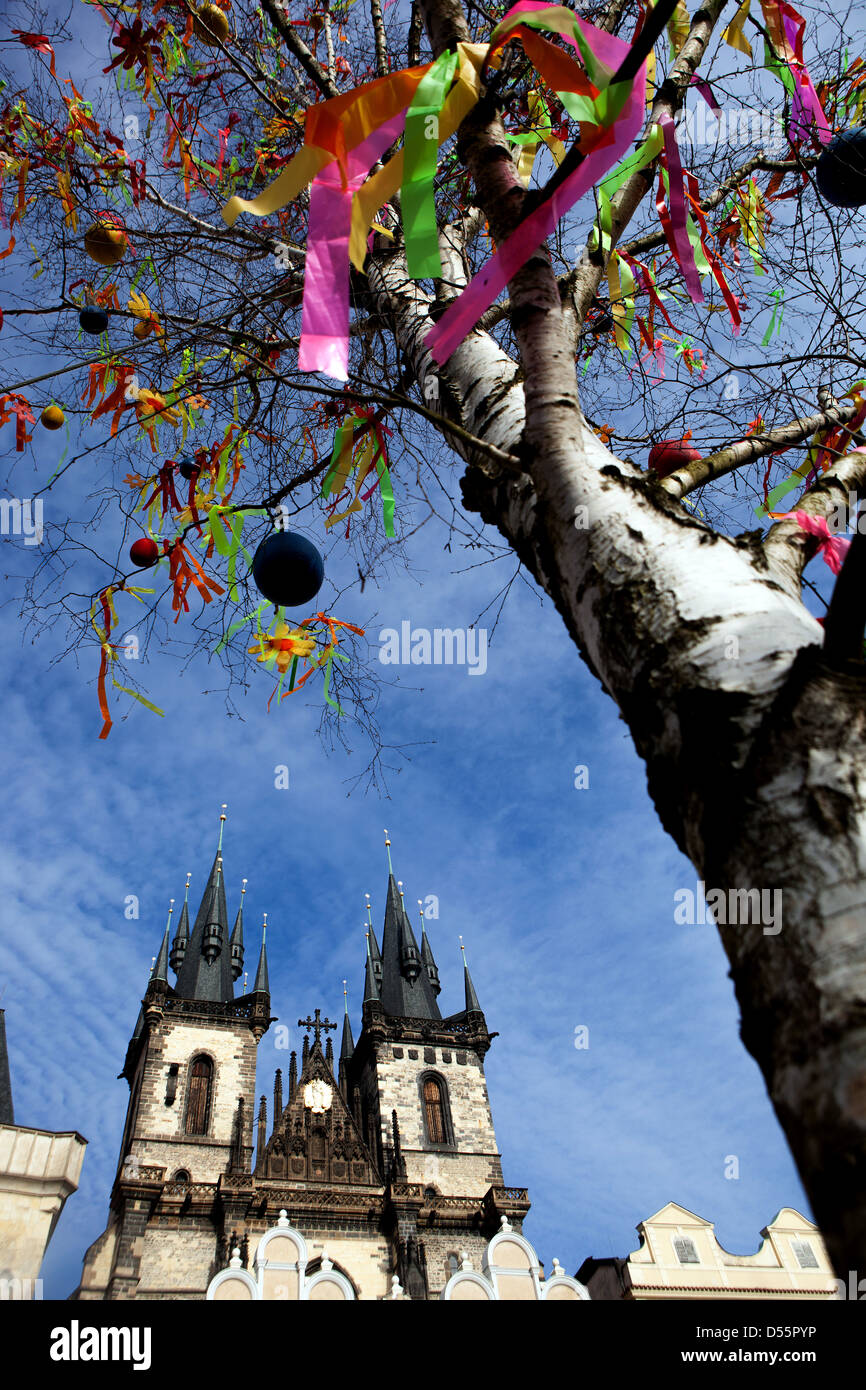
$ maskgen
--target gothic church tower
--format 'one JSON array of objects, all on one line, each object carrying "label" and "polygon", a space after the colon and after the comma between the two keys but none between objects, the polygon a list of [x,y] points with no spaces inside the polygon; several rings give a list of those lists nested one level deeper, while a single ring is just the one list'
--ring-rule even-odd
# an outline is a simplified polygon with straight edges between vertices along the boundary
[{"label": "gothic church tower", "polygon": [[[442,1016],[438,970],[422,916],[419,945],[390,864],[381,945],[369,920],[361,1026],[357,1044],[345,1005],[337,1060],[330,1034],[337,1026],[316,1011],[297,1023],[304,1035],[300,1063],[292,1052],[287,1076],[276,1070],[270,1127],[266,1097],[259,1098],[253,1159],[256,1049],[272,1021],[264,940],[253,990],[235,999],[234,983],[244,968],[242,906],[230,936],[220,844],[192,930],[186,900],[174,938],[166,927],[122,1072],[130,1087],[130,1102],[107,1228],[87,1253],[78,1299],[222,1297],[214,1288],[258,1289],[258,1297],[314,1296],[286,1289],[327,1291],[339,1285],[354,1299],[392,1298],[395,1285],[411,1300],[436,1299],[465,1260],[480,1270],[491,1238],[506,1227],[518,1237],[529,1203],[525,1189],[505,1188],[483,1068],[491,1034],[464,961],[464,1008]],[[258,1252],[287,1242],[286,1229],[304,1251],[271,1274]]]}]

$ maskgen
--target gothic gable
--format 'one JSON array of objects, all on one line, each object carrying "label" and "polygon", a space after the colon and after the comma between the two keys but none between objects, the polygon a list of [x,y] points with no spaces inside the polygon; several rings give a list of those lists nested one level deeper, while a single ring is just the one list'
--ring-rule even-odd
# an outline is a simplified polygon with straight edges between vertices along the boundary
[{"label": "gothic gable", "polygon": [[274,1131],[267,1145],[259,1175],[274,1180],[285,1180],[305,1183],[342,1184],[382,1186],[375,1164],[318,1042],[312,1047],[292,1097],[275,1124]]}]

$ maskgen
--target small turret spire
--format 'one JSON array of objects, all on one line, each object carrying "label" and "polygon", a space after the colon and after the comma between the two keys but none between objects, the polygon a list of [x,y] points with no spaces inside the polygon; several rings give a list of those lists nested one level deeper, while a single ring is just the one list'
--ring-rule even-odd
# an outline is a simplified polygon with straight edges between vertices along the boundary
[{"label": "small turret spire", "polygon": [[218,846],[218,853],[221,853],[222,848],[223,834],[226,817],[227,804],[223,803],[221,807],[220,826]]},{"label": "small turret spire", "polygon": [[371,932],[366,934],[367,952],[365,979],[365,985],[363,1003],[378,1002],[380,997],[373,961],[370,942]]},{"label": "small turret spire", "polygon": [[270,994],[266,947],[267,913],[263,913],[264,919],[262,929],[262,937],[260,954],[256,977],[252,993],[263,993]]},{"label": "small turret spire", "polygon": [[243,970],[244,953],[243,938],[243,910],[247,879],[242,880],[241,898],[235,923],[230,941],[232,976],[233,980],[237,980]]},{"label": "small turret spire", "polygon": [[347,992],[347,983],[345,979],[343,982],[344,1004],[344,1015],[340,1054],[341,1061],[348,1059],[354,1051],[354,1043],[348,1009]]},{"label": "small turret spire", "polygon": [[473,1012],[482,1013],[475,989],[470,975],[462,936],[459,937],[461,951],[463,956],[464,970],[465,1000],[465,1007],[467,1014]]},{"label": "small turret spire", "polygon": [[368,934],[369,951],[372,957],[374,973],[377,984],[381,984],[382,976],[382,958],[373,926],[370,894],[366,892],[365,897],[366,902],[367,922],[365,929]]},{"label": "small turret spire", "polygon": [[192,876],[191,871],[187,873],[186,880],[184,901],[170,955],[170,965],[176,976],[180,970],[189,942],[189,919],[188,898],[190,882]]},{"label": "small turret spire", "polygon": [[391,859],[391,853],[390,849],[391,845],[391,841],[388,835],[387,829],[384,830],[385,839],[385,843],[388,861],[389,874],[393,876],[393,869]]},{"label": "small turret spire", "polygon": [[155,960],[155,964],[151,974],[150,983],[161,981],[168,985],[169,949],[169,935],[174,903],[174,899],[171,899],[168,913],[168,917],[158,956]]},{"label": "small turret spire", "polygon": [[426,932],[426,925],[423,908],[422,900],[418,899],[418,904],[422,927],[421,954],[422,962],[426,971],[431,987],[437,996],[441,991],[438,971],[429,941]]}]

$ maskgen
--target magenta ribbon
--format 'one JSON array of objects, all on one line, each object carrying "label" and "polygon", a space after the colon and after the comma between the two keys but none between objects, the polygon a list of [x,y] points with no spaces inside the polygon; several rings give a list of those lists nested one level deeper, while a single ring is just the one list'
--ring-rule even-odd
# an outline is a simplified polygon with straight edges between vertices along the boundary
[{"label": "magenta ribbon", "polygon": [[805,19],[784,3],[780,8],[785,35],[795,55],[796,62],[787,64],[794,79],[794,91],[791,104],[791,116],[788,128],[789,137],[802,139],[808,138],[812,118],[816,123],[820,142],[825,145],[831,138],[831,132],[823,109],[803,59],[802,39],[806,24]]},{"label": "magenta ribbon", "polygon": [[[642,64],[622,111],[607,133],[608,137],[595,146],[572,174],[556,189],[551,197],[526,217],[502,244],[427,335],[426,344],[435,360],[441,364],[447,360],[514,276],[544,241],[550,236],[558,222],[582,195],[601,180],[637,137],[645,121],[646,64]],[[575,15],[575,19],[597,59],[612,71],[616,70],[630,48],[628,43],[597,29]],[[537,3],[525,3],[513,7],[509,14],[520,9],[538,9]],[[576,40],[563,35],[577,48]]]},{"label": "magenta ribbon", "polygon": [[684,190],[684,175],[679,153],[674,124],[670,115],[666,111],[658,119],[663,131],[668,179],[668,191],[672,234],[675,252],[692,302],[700,303],[705,300],[694,256],[694,251],[687,232],[687,217]]},{"label": "magenta ribbon", "polygon": [[319,371],[342,382],[348,379],[350,263],[348,254],[353,196],[367,177],[371,167],[402,132],[406,114],[404,109],[375,130],[362,142],[347,153],[344,172],[337,160],[329,162],[317,175],[311,185],[302,315],[302,334],[299,349],[298,368],[303,371]]},{"label": "magenta ribbon", "polygon": [[716,116],[721,115],[721,107],[716,99],[708,82],[697,74],[693,74],[690,80],[690,85],[695,85],[704,99]]}]

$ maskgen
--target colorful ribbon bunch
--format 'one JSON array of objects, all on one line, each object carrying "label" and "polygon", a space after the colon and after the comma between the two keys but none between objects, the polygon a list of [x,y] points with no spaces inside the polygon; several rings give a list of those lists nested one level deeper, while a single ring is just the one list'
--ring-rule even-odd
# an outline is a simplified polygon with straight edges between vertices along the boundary
[{"label": "colorful ribbon bunch", "polygon": [[[254,200],[229,199],[222,216],[230,227],[243,210],[264,217],[289,203],[312,181],[299,367],[347,379],[349,259],[360,269],[365,261],[367,236],[377,211],[401,187],[407,260],[412,276],[441,274],[433,192],[438,146],[450,137],[481,94],[481,73],[508,41],[518,40],[542,77],[571,116],[590,125],[583,164],[563,182],[550,199],[525,218],[439,322],[427,340],[435,358],[443,363],[572,204],[614,164],[640,129],[647,65],[635,81],[610,86],[610,78],[630,45],[595,28],[562,6],[518,0],[493,32],[490,45],[459,43],[456,53],[444,53],[431,64],[394,73],[308,109],[304,146],[271,186]],[[578,52],[582,68],[553,44],[533,32],[539,28],[561,35]],[[402,132],[405,147],[368,180],[366,173]]]},{"label": "colorful ribbon bunch", "polygon": [[[317,669],[324,669],[324,698],[341,716],[344,712],[330,692],[333,660],[346,662],[350,659],[338,649],[341,629],[363,636],[365,630],[321,612],[299,624],[297,628],[289,630],[283,615],[283,608],[278,608],[272,632],[257,631],[254,643],[248,650],[258,661],[279,671],[279,681],[268,701],[269,710],[275,692],[281,700],[300,689]],[[216,649],[218,653],[242,626],[253,618],[259,621],[268,604],[263,604],[253,613],[232,625]],[[302,660],[308,667],[298,681],[297,677],[298,665]],[[289,690],[283,691],[282,687],[287,670],[289,674]]]},{"label": "colorful ribbon bunch", "polygon": [[[140,602],[145,602],[141,595],[154,593],[152,589],[120,584],[108,586],[99,593],[90,610],[90,622],[100,642],[101,659],[97,685],[99,706],[103,719],[103,726],[98,738],[107,738],[112,726],[106,691],[106,678],[109,668],[109,663],[118,659],[116,644],[112,644],[109,639],[113,626],[118,621],[114,604],[114,594],[121,591],[129,594]],[[120,685],[112,675],[112,683],[115,688],[131,696],[153,712],[161,716],[165,713],[138,692]]]},{"label": "colorful ribbon bunch", "polygon": [[859,380],[841,398],[855,401],[856,410],[852,418],[844,424],[834,424],[818,429],[812,439],[808,454],[802,464],[765,496],[765,503],[755,508],[756,514],[769,516],[775,519],[788,514],[777,513],[774,509],[782,498],[802,481],[808,488],[819,473],[825,472],[844,455],[853,438],[866,420],[866,380]]},{"label": "colorful ribbon bunch", "polygon": [[[337,430],[329,467],[320,493],[324,497],[334,494],[336,498],[332,510],[339,504],[350,472],[355,469],[355,484],[354,497],[349,506],[339,513],[331,515],[325,523],[327,529],[361,510],[363,505],[378,487],[381,494],[385,535],[390,538],[395,537],[394,518],[395,502],[388,464],[388,456],[385,436],[391,436],[392,432],[380,423],[371,407],[364,407],[356,410],[346,418]],[[360,490],[371,472],[375,474],[373,483],[364,493]]]}]

